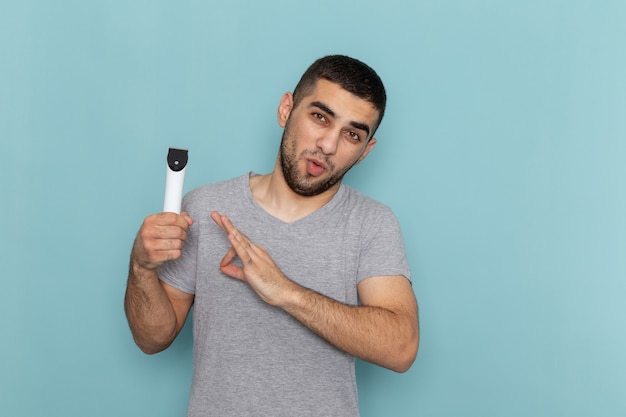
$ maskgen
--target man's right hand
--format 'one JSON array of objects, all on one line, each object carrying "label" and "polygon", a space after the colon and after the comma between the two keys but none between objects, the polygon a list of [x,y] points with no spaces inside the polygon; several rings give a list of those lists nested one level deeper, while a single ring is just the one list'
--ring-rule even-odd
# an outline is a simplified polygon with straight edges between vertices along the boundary
[{"label": "man's right hand", "polygon": [[167,261],[177,259],[181,256],[181,251],[189,228],[194,222],[186,212],[180,214],[165,212],[146,217],[137,235],[131,254],[131,262],[125,298],[125,311],[135,341],[144,353],[156,353],[168,347],[183,326],[194,299],[193,294],[187,294],[159,280],[156,268]]},{"label": "man's right hand", "polygon": [[184,211],[179,215],[175,213],[163,212],[146,217],[136,237],[131,256],[131,260],[134,265],[143,268],[152,270],[155,269],[167,261],[178,259],[181,255],[181,251],[189,228],[193,223],[193,219]]}]

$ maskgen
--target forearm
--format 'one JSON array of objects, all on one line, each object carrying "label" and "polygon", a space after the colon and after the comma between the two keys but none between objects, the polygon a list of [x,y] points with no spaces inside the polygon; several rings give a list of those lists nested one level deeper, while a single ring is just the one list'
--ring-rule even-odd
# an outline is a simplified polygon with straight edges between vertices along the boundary
[{"label": "forearm", "polygon": [[135,342],[143,352],[150,354],[160,352],[169,346],[176,336],[177,328],[177,319],[172,305],[159,281],[156,270],[142,268],[131,261],[124,305],[127,318]]},{"label": "forearm", "polygon": [[402,310],[394,311],[381,307],[369,306],[349,306],[302,287],[296,286],[291,291],[286,303],[280,306],[315,333],[339,349],[359,358],[398,372],[404,372],[409,369],[416,356],[419,336],[417,322],[411,314]]}]

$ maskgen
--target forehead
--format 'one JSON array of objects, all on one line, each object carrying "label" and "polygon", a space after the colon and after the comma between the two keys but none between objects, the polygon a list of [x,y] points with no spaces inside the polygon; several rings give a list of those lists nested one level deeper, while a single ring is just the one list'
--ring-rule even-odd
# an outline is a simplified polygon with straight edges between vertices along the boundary
[{"label": "forehead", "polygon": [[319,78],[313,90],[302,100],[304,105],[307,106],[311,103],[316,102],[322,102],[327,106],[339,117],[357,117],[365,122],[372,124],[378,119],[379,112],[371,102],[361,98],[347,91],[338,84]]}]

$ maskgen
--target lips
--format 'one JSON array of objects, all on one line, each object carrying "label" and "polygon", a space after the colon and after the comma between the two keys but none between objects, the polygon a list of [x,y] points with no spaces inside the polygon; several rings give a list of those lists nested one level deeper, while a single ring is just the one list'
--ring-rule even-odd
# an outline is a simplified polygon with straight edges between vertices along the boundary
[{"label": "lips", "polygon": [[307,160],[307,172],[311,175],[316,177],[322,174],[326,169],[324,165],[320,162],[316,160],[308,159]]}]

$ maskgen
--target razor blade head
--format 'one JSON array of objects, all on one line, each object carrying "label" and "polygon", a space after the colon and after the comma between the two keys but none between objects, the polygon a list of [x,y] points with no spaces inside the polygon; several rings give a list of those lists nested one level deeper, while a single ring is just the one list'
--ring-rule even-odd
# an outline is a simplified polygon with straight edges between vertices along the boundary
[{"label": "razor blade head", "polygon": [[173,148],[169,148],[167,159],[167,163],[169,168],[175,172],[182,171],[186,167],[188,160],[188,150],[186,149]]}]

